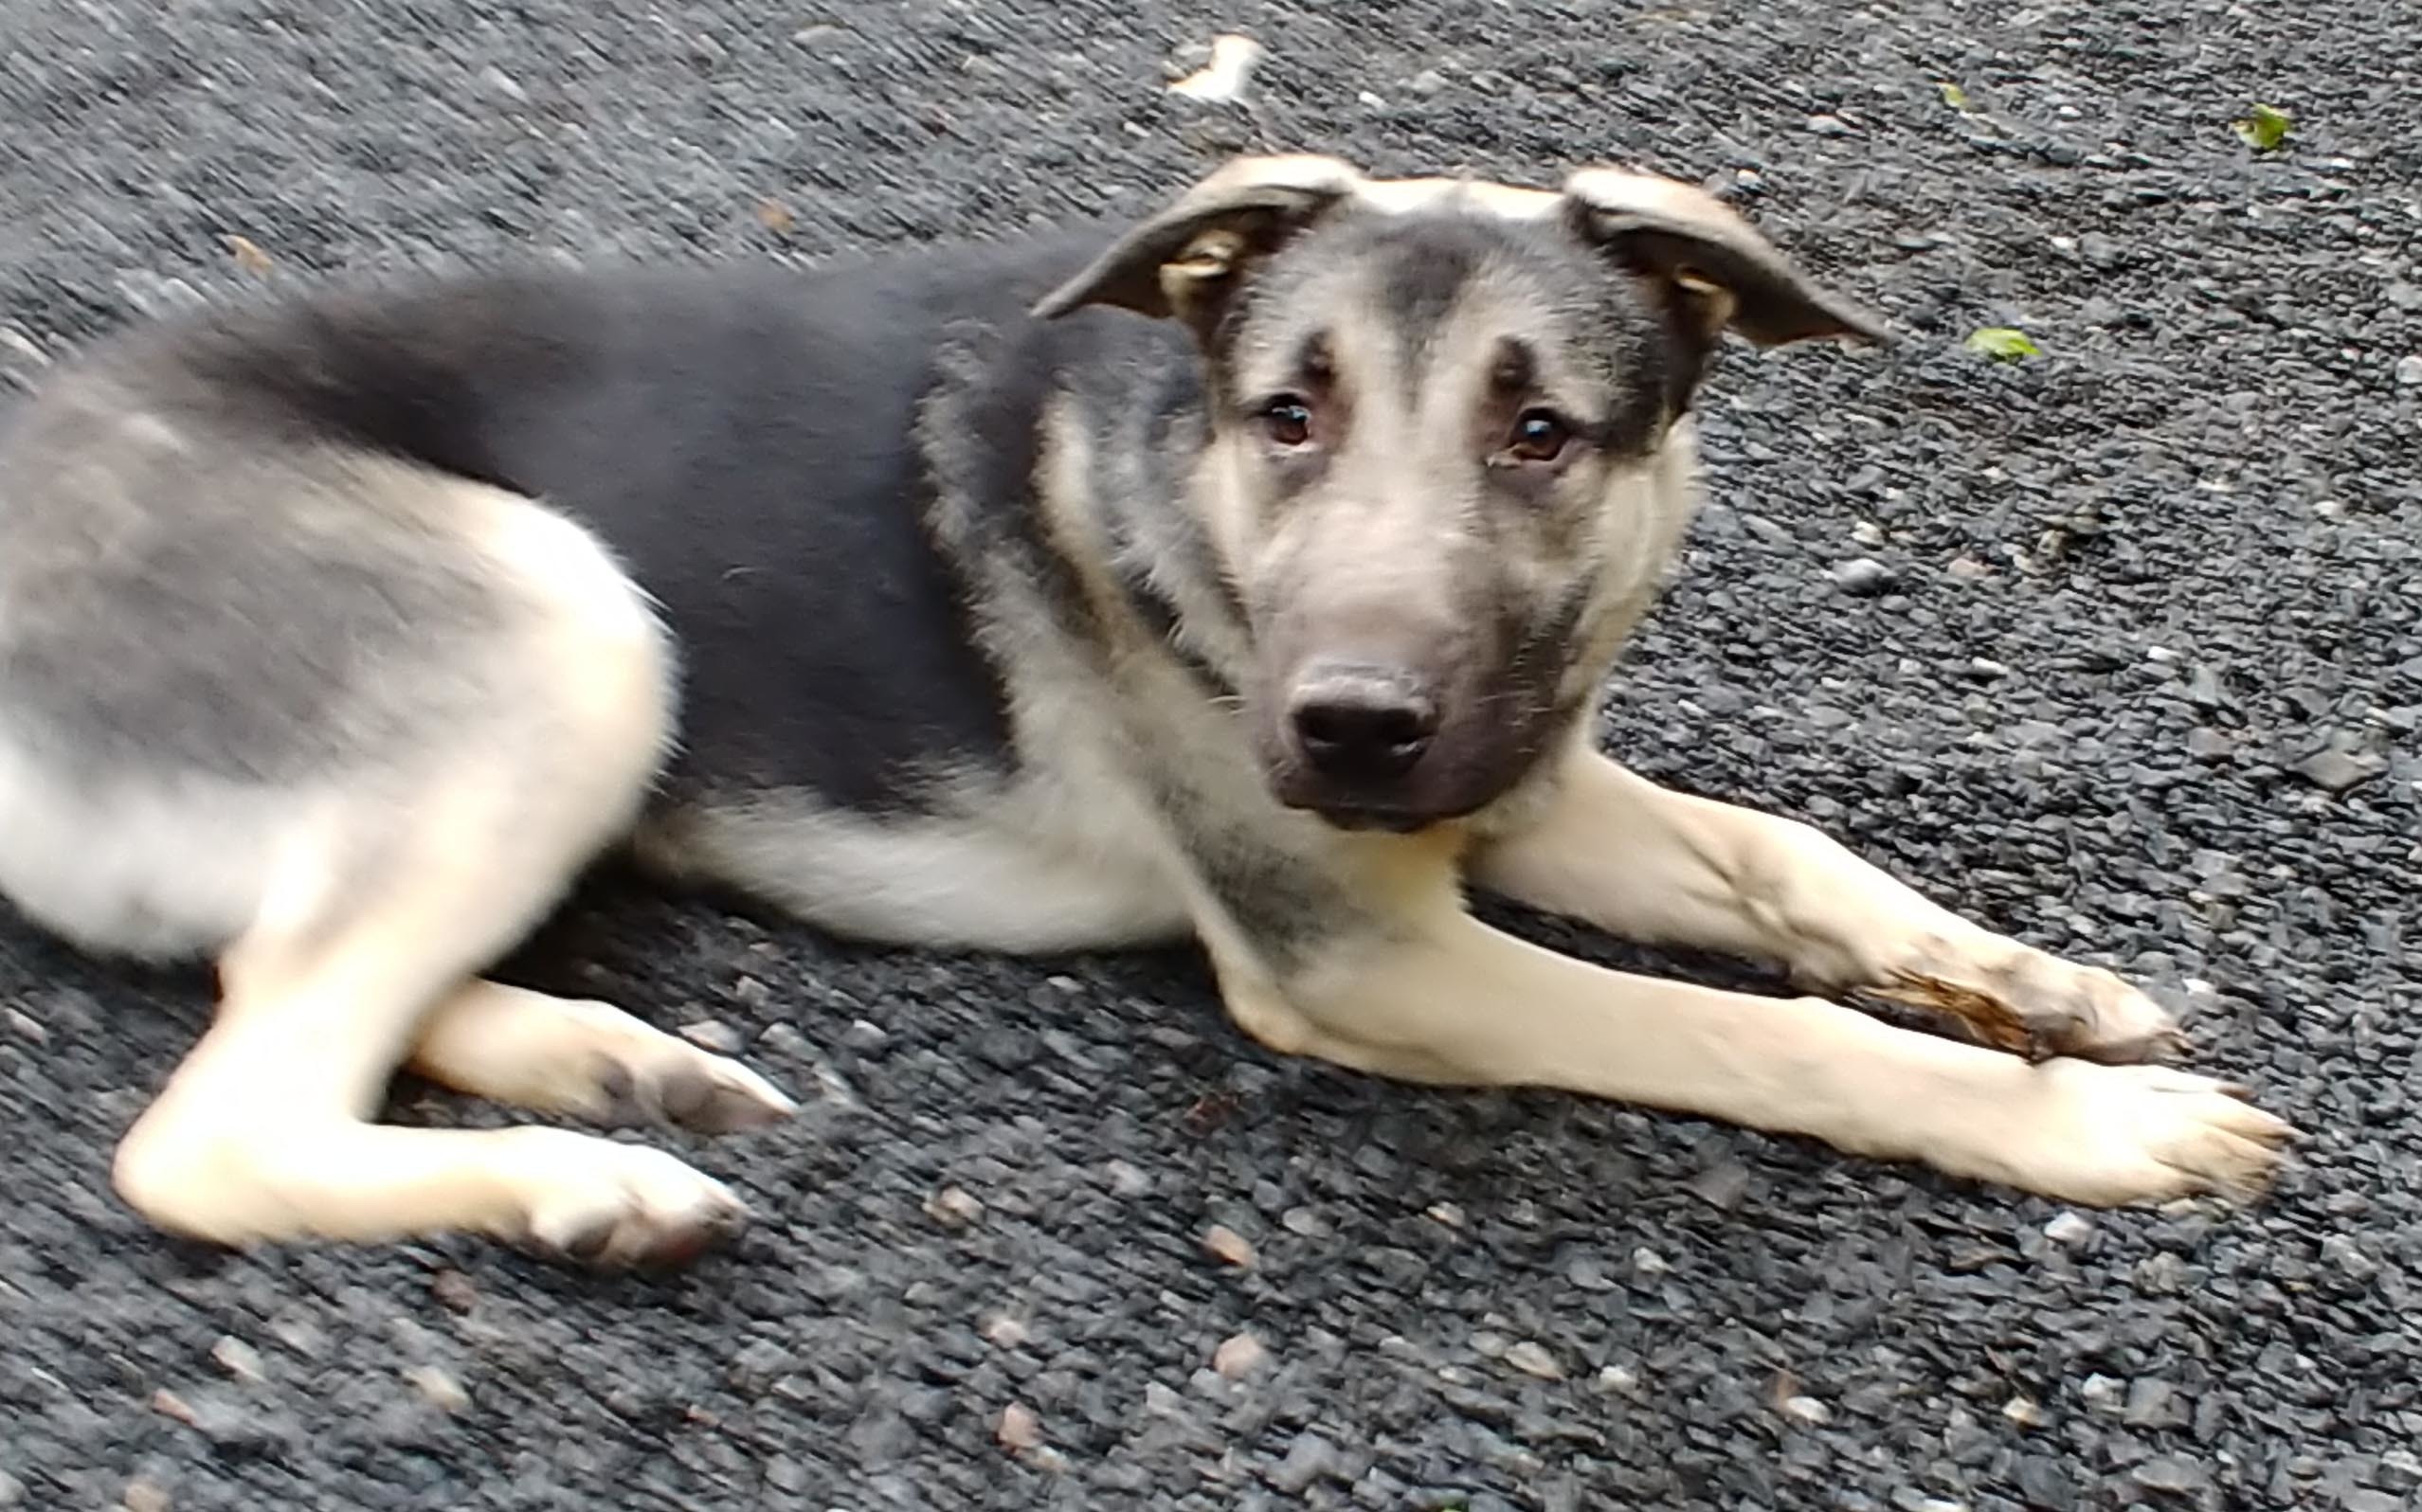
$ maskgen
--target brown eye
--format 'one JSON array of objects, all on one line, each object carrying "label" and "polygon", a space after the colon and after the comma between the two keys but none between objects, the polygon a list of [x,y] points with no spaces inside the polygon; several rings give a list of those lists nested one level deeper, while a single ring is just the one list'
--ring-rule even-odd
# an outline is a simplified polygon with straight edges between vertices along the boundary
[{"label": "brown eye", "polygon": [[1259,419],[1271,440],[1280,446],[1292,448],[1307,444],[1310,439],[1312,417],[1310,409],[1300,398],[1290,395],[1274,399],[1262,408]]},{"label": "brown eye", "polygon": [[1508,440],[1508,455],[1519,461],[1542,463],[1554,461],[1562,455],[1570,439],[1570,429],[1555,412],[1543,408],[1530,408],[1518,415]]}]

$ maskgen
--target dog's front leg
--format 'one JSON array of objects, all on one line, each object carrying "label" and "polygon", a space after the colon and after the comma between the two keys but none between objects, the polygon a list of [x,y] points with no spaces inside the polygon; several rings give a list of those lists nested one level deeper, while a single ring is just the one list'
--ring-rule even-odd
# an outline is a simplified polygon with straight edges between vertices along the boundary
[{"label": "dog's front leg", "polygon": [[2083,1204],[2118,1205],[2206,1191],[2250,1194],[2267,1182],[2289,1128],[2217,1082],[2168,1069],[2057,1058],[2038,1063],[1891,1025],[1829,1001],[1768,999],[1616,973],[1537,947],[1471,918],[1444,889],[1430,902],[1311,949],[1298,937],[1274,951],[1220,920],[1204,930],[1226,1001],[1238,1024],[1274,1049],[1429,1084],[1553,1087],[1820,1140],[1848,1152],[1925,1161],[1940,1169]]},{"label": "dog's front leg", "polygon": [[1575,748],[1558,774],[1553,796],[1519,829],[1474,855],[1473,880],[1527,906],[1576,918],[1632,940],[1724,951],[1782,964],[1801,987],[1831,994],[1861,993],[1922,1006],[1953,1017],[1987,1044],[2036,1057],[2056,1053],[2116,1062],[2150,1060],[2181,1049],[2182,1039],[2166,1010],[2109,971],[2064,961],[1956,916],[1805,823],[1663,789],[1592,750]]}]

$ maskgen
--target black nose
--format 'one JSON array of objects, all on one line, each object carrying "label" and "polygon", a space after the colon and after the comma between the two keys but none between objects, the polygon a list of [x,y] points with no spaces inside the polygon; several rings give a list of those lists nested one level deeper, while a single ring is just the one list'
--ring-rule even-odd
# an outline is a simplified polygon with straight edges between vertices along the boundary
[{"label": "black nose", "polygon": [[1438,719],[1436,704],[1402,675],[1384,671],[1347,670],[1318,673],[1298,686],[1289,707],[1294,737],[1306,762],[1321,775],[1345,782],[1368,783],[1400,779],[1418,763],[1437,734]]}]

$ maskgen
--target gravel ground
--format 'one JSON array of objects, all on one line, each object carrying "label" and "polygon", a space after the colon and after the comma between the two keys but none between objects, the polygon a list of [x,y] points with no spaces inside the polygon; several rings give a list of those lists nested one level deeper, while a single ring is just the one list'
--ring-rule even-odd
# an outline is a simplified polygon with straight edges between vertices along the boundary
[{"label": "gravel ground", "polygon": [[[46,1508],[1263,1507],[2348,1508],[2413,1507],[2422,1477],[2413,941],[2422,759],[2420,16],[2401,0],[2336,4],[1679,4],[1176,5],[518,0],[189,0],[172,7],[0,0],[0,369],[121,317],[320,270],[479,261],[511,253],[781,258],[1147,202],[1257,130],[1398,171],[1464,164],[1534,178],[1590,155],[1636,157],[1728,187],[1792,249],[1912,334],[1899,351],[1728,359],[1708,416],[1718,505],[1608,708],[1618,747],[1663,779],[1808,815],[1982,918],[2157,981],[2186,1002],[2201,1052],[2311,1131],[2282,1190],[2263,1207],[2092,1215],[1765,1138],[1553,1096],[1425,1093],[1272,1059],[1240,1042],[1184,955],[1020,964],[893,956],[608,884],[521,963],[528,980],[610,996],[667,1023],[717,1020],[813,1104],[793,1127],[693,1151],[766,1215],[736,1250],[671,1283],[587,1280],[475,1243],[233,1259],[151,1235],[108,1195],[110,1147],[207,1012],[195,977],[130,978],[1,925],[0,1503]],[[1171,50],[1233,24],[1270,44],[1259,121],[1160,93]],[[2023,328],[2043,355],[2005,367],[1961,349],[1977,327]],[[2231,127],[2259,100],[2294,117],[2278,151],[2255,152]],[[400,1117],[495,1119],[407,1087]]]}]

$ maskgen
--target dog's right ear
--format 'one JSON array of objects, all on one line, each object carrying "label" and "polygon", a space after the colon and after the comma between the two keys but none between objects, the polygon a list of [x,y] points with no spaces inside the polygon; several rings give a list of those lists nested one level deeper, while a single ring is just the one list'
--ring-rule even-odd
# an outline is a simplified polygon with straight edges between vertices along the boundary
[{"label": "dog's right ear", "polygon": [[1249,268],[1364,184],[1361,171],[1340,159],[1319,155],[1250,155],[1234,159],[1199,182],[1162,211],[1128,231],[1094,262],[1036,304],[1033,314],[1049,320],[1088,305],[1108,305],[1157,318],[1180,318],[1200,333],[1207,333]]}]

